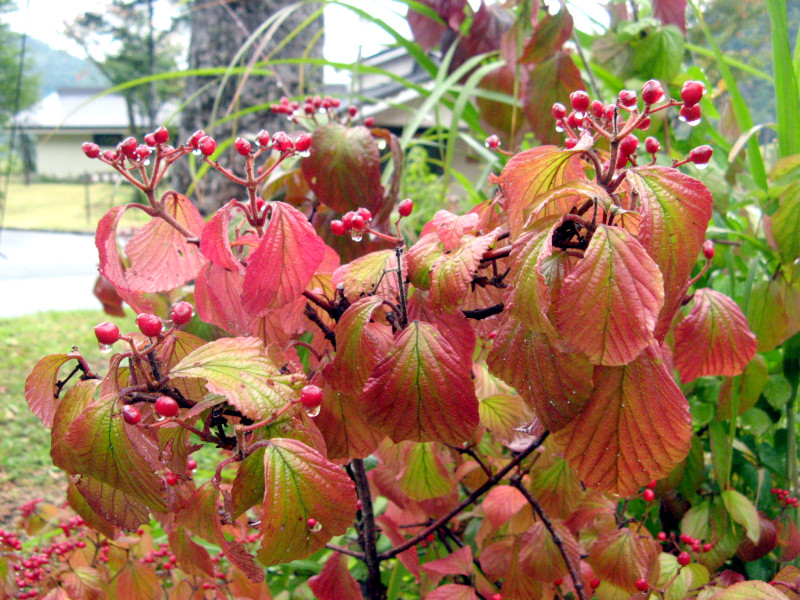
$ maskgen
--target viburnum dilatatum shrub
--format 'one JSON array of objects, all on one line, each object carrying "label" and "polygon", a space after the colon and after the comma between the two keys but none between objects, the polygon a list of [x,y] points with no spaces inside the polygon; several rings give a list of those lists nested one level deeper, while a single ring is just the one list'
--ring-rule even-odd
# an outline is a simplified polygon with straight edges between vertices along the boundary
[{"label": "viburnum dilatatum shrub", "polygon": [[[264,568],[320,553],[324,568],[307,582],[317,598],[382,598],[397,559],[411,573],[417,593],[429,599],[611,597],[665,591],[762,590],[761,584],[711,576],[745,539],[759,541],[760,527],[752,503],[732,489],[721,494],[727,528],[709,527],[697,516],[682,525],[692,531],[659,531],[657,506],[680,482],[693,437],[691,414],[672,370],[686,383],[702,376],[740,374],[756,351],[756,341],[736,303],[716,290],[694,288],[715,253],[705,237],[713,198],[703,183],[676,168],[687,162],[708,164],[710,147],[695,148],[685,160],[664,166],[654,137],[639,143],[653,113],[674,108],[694,123],[702,90],[690,85],[682,100],[670,100],[654,80],[637,93],[626,89],[609,105],[576,90],[567,105],[553,105],[554,126],[565,133],[565,147],[541,146],[513,155],[493,181],[497,194],[462,216],[439,210],[415,241],[402,239],[398,222],[413,213],[413,200],[397,198],[403,153],[395,136],[329,98],[285,99],[273,108],[312,133],[263,132],[234,142],[240,170],[227,170],[214,161],[218,144],[201,130],[175,149],[156,131],[144,146],[131,137],[104,154],[85,144],[86,156],[108,163],[143,193],[147,202],[113,208],[99,223],[96,237],[102,275],[139,315],[137,332],[122,334],[107,324],[97,326],[98,342],[115,350],[106,375],[93,373],[78,351],[42,358],[26,382],[29,406],[53,432],[53,462],[70,475],[69,503],[87,523],[113,540],[118,530],[136,531],[153,517],[165,531],[178,569],[208,572],[211,556],[195,537],[217,545],[232,567],[264,591]],[[232,199],[205,222],[187,198],[175,190],[155,195],[171,164],[192,154],[244,189],[242,199]],[[203,445],[224,451],[212,478],[198,482],[186,465]],[[153,218],[119,248],[117,226],[127,210],[142,210]],[[193,322],[192,304],[200,320],[222,332],[216,339],[202,339],[183,330]],[[379,140],[394,162],[393,178],[383,187]],[[364,563],[352,575],[348,556]],[[232,529],[253,531],[248,536],[230,537]],[[162,293],[182,301],[165,305]]]}]

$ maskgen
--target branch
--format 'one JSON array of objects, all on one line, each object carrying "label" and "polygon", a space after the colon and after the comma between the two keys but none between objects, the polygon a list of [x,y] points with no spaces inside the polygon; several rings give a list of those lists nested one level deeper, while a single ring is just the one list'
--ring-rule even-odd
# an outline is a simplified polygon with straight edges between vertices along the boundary
[{"label": "branch", "polygon": [[368,569],[367,588],[367,595],[370,600],[380,600],[385,598],[386,591],[381,581],[380,572],[380,560],[376,546],[377,535],[373,511],[372,500],[365,468],[362,459],[353,459],[350,464],[358,495],[361,502],[362,526],[362,544],[364,551],[364,561]]},{"label": "branch", "polygon": [[481,309],[463,310],[462,312],[466,318],[481,320],[502,313],[504,309],[504,303],[500,303],[489,307]]},{"label": "branch", "polygon": [[552,537],[562,556],[572,579],[574,587],[580,600],[588,600],[584,589],[579,567],[573,564],[571,558],[565,550],[561,537],[555,529],[548,516],[538,502],[522,484],[519,477],[511,478],[510,484],[521,492],[536,513],[542,521]]},{"label": "branch", "polygon": [[304,315],[317,325],[323,333],[325,338],[330,342],[334,349],[336,349],[336,341],[334,332],[325,324],[312,306],[308,302],[304,311]]},{"label": "branch", "polygon": [[324,546],[328,549],[353,557],[362,561],[364,561],[365,557],[363,553],[351,550],[347,548],[328,543]]},{"label": "branch", "polygon": [[391,549],[378,555],[379,560],[383,560],[391,558],[420,542],[470,505],[477,501],[480,497],[495,485],[507,474],[543,443],[550,432],[544,432],[540,437],[531,442],[529,446],[511,460],[507,465],[490,478],[481,486],[474,491],[457,506],[447,514],[435,521],[414,537]]}]

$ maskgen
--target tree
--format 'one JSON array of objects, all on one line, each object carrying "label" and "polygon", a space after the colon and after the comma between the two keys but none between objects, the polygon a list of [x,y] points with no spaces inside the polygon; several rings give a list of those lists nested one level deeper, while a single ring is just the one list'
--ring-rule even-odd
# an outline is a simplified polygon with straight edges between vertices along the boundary
[{"label": "tree", "polygon": [[[5,126],[10,116],[16,111],[26,108],[38,100],[39,77],[31,70],[32,63],[26,58],[24,66],[21,84],[18,91],[19,66],[21,47],[21,36],[11,31],[6,23],[0,21],[0,126]],[[0,16],[14,9],[13,0],[0,0]]]},{"label": "tree", "polygon": [[[140,78],[176,70],[180,51],[175,39],[176,29],[180,23],[180,19],[172,19],[166,28],[159,28],[154,17],[156,0],[114,0],[104,13],[87,12],[68,26],[67,35],[83,47],[88,57],[115,86]],[[174,80],[167,80],[134,87],[121,91],[126,100],[130,132],[134,136],[145,128],[155,129],[158,109],[166,100],[177,95],[181,85]],[[106,51],[111,44],[113,51]]]},{"label": "tree", "polygon": [[[268,105],[284,95],[290,96],[301,93],[305,89],[317,89],[321,80],[321,70],[303,70],[291,65],[275,66],[270,73],[252,72],[232,76],[223,86],[215,85],[219,77],[191,77],[186,80],[185,97],[190,100],[182,113],[179,138],[183,142],[196,130],[205,128],[220,141],[244,133],[254,134],[262,129],[271,130],[285,128],[284,117],[269,112]],[[266,21],[282,10],[276,31],[268,30],[238,58],[237,66],[245,66],[262,59],[319,7],[282,0],[266,0],[258,2],[239,1],[212,3],[201,0],[194,0],[191,5],[191,37],[189,53],[189,69],[229,66],[248,38]],[[302,33],[286,43],[277,54],[277,58],[307,56],[321,58],[322,46],[319,40],[322,24],[319,18],[305,27]],[[238,190],[224,179],[207,178],[198,183],[199,206],[203,212],[210,212],[228,201]],[[193,179],[187,164],[179,164],[177,171],[177,188],[186,190]],[[245,107],[258,109],[233,119],[227,117]],[[229,164],[229,153],[218,157],[223,166]],[[216,119],[210,125],[209,117]]]}]

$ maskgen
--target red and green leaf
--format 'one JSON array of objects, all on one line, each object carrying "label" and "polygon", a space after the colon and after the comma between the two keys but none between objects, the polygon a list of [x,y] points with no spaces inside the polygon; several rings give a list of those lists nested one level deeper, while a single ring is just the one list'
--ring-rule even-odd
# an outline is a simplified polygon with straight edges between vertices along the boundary
[{"label": "red and green leaf", "polygon": [[563,139],[563,135],[554,130],[551,108],[553,104],[569,97],[571,92],[585,88],[580,72],[571,55],[560,49],[552,56],[539,64],[531,71],[525,101],[525,112],[527,119],[538,139],[543,143],[547,144],[560,143]]},{"label": "red and green leaf", "polygon": [[347,557],[343,554],[334,551],[327,560],[318,574],[308,578],[308,584],[317,600],[363,600],[360,584],[353,576],[347,566]]},{"label": "red and green leaf", "polygon": [[445,462],[433,443],[420,443],[414,445],[410,448],[405,460],[402,473],[398,481],[400,488],[406,496],[412,500],[419,501],[442,497],[452,492],[454,485],[453,479],[445,466]]},{"label": "red and green leaf", "polygon": [[303,293],[325,255],[326,244],[316,233],[305,215],[290,205],[282,202],[274,202],[269,205],[272,209],[270,221],[256,249],[249,255],[243,283],[242,304],[249,313],[260,317],[270,309],[284,307]]},{"label": "red and green leaf", "polygon": [[431,267],[431,301],[447,312],[453,312],[463,301],[464,297],[471,288],[472,282],[478,270],[482,256],[496,240],[499,230],[495,231],[489,234],[477,237],[471,237],[465,240],[453,251],[442,255]]},{"label": "red and green leaf", "polygon": [[526,44],[519,59],[519,63],[539,63],[553,55],[556,51],[560,50],[564,43],[569,40],[573,30],[573,18],[567,9],[562,7],[555,15],[548,13],[540,20],[536,24],[533,32]]},{"label": "red and green leaf", "polygon": [[587,486],[629,496],[652,479],[663,479],[688,453],[692,436],[691,417],[687,401],[662,362],[657,346],[651,346],[633,362],[623,367],[595,367],[594,392],[580,414],[555,434],[556,441],[564,450],[565,457]]},{"label": "red and green leaf", "polygon": [[528,488],[547,514],[556,519],[568,519],[577,508],[583,496],[583,490],[580,480],[563,458],[556,457],[551,465],[541,470],[536,470],[531,473],[531,479]]},{"label": "red and green leaf", "polygon": [[465,546],[442,558],[426,563],[421,566],[421,570],[433,578],[438,581],[441,577],[461,575],[468,577],[472,576],[474,569],[472,548],[468,545]]},{"label": "red and green leaf", "polygon": [[597,577],[631,593],[637,592],[636,581],[642,577],[654,586],[658,582],[660,546],[648,534],[640,534],[628,528],[614,530],[598,538],[590,548],[588,560]]},{"label": "red and green leaf", "polygon": [[731,298],[711,289],[704,288],[696,291],[694,295],[694,304],[690,312],[675,328],[675,354],[674,365],[678,370],[685,384],[701,376],[714,375],[734,376],[741,374],[756,352],[758,344],[755,336],[750,330],[746,319],[741,310]]},{"label": "red and green leaf", "polygon": [[[298,441],[278,438],[270,440],[264,454],[265,493],[262,506],[261,545],[257,553],[260,561],[266,566],[284,563],[309,556],[321,548],[334,536],[344,534],[355,516],[357,499],[353,482],[342,468],[330,462],[315,450]],[[307,520],[312,517],[322,526],[318,531],[308,528]]]},{"label": "red and green leaf", "polygon": [[523,494],[517,489],[509,485],[496,485],[488,493],[481,504],[486,517],[494,528],[498,528],[505,524],[512,517],[528,505],[527,501]]},{"label": "red and green leaf", "polygon": [[113,583],[113,592],[112,597],[134,600],[159,600],[163,597],[163,593],[160,580],[153,565],[147,564],[137,561],[128,561],[116,577]]},{"label": "red and green leaf", "polygon": [[479,403],[480,424],[490,431],[494,439],[501,443],[509,443],[516,435],[515,429],[522,426],[530,421],[530,413],[522,397],[502,394],[482,398]]},{"label": "red and green leaf", "polygon": [[[542,521],[538,521],[523,537],[521,544],[521,553],[520,557],[524,564],[526,570],[534,580],[545,582],[551,582],[568,575],[568,567],[561,552],[555,542],[551,534]],[[578,565],[580,560],[580,549],[577,541],[573,535],[562,523],[552,521],[552,526],[561,539],[561,546],[570,558],[570,562],[574,565]]]},{"label": "red and green leaf", "polygon": [[38,361],[27,378],[25,384],[25,396],[30,409],[42,422],[47,428],[52,428],[54,419],[59,403],[59,390],[57,386],[59,370],[67,362],[74,358],[68,354],[53,354],[44,357]]},{"label": "red and green leaf", "polygon": [[[332,282],[335,289],[341,284],[344,285],[344,294],[348,301],[353,302],[365,295],[380,295],[390,299],[398,296],[398,288],[396,272],[397,266],[397,259],[394,250],[378,250],[343,265],[334,272]],[[403,262],[407,260],[404,255]]]},{"label": "red and green leaf", "polygon": [[556,325],[559,331],[572,347],[586,354],[592,363],[610,366],[624,365],[636,358],[653,340],[653,331],[664,302],[663,280],[657,266],[637,240],[623,229],[613,226],[600,225],[595,232],[583,257],[564,280],[555,310]]},{"label": "red and green leaf", "polygon": [[711,596],[709,600],[789,600],[789,597],[778,588],[762,581],[752,580],[733,584],[729,587]]},{"label": "red and green leaf", "polygon": [[313,420],[324,437],[328,457],[332,459],[353,458],[364,458],[372,454],[385,435],[371,425],[365,420],[358,402],[359,392],[351,396],[332,389],[327,385],[323,390],[323,401],[319,415]]},{"label": "red and green leaf", "polygon": [[460,584],[447,584],[433,590],[426,596],[426,600],[479,600],[474,587]]},{"label": "red and green leaf", "polygon": [[94,379],[80,382],[68,390],[57,407],[53,418],[50,454],[54,465],[68,473],[75,474],[74,459],[70,446],[66,443],[66,437],[73,422],[86,408],[95,401],[94,395],[101,380]]},{"label": "red and green leaf", "polygon": [[201,577],[206,576],[214,577],[215,567],[207,550],[202,546],[191,539],[191,537],[185,529],[181,528],[176,528],[168,534],[170,551],[175,555],[182,570],[189,574]]},{"label": "red and green leaf", "polygon": [[476,233],[480,218],[478,214],[471,212],[460,216],[446,210],[439,210],[434,216],[423,228],[420,234],[420,239],[427,234],[435,232],[445,252],[450,252],[459,247],[462,243],[462,238],[467,235]]},{"label": "red and green leaf", "polygon": [[464,361],[433,325],[414,321],[396,339],[393,348],[376,366],[366,384],[360,400],[366,419],[396,442],[404,440],[425,441],[440,441],[444,443],[457,444],[469,439],[479,422],[478,404],[470,374],[471,363]]},{"label": "red and green leaf", "polygon": [[232,200],[215,212],[211,219],[205,224],[200,241],[200,250],[205,257],[214,264],[225,269],[243,274],[244,268],[240,261],[233,254],[229,234],[229,229],[231,212],[238,202],[236,200]]}]

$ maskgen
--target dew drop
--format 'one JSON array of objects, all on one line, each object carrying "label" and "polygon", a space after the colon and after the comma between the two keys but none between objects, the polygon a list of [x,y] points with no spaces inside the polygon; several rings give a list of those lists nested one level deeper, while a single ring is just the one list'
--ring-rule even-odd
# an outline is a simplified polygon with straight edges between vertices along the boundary
[{"label": "dew drop", "polygon": [[154,419],[159,422],[165,420],[165,417],[156,412],[154,418]]},{"label": "dew drop", "polygon": [[105,344],[99,343],[98,345],[100,352],[105,354],[110,353],[112,349],[112,345]]},{"label": "dew drop", "polygon": [[151,163],[150,159],[146,159],[143,163],[144,166],[149,166]]},{"label": "dew drop", "polygon": [[695,167],[698,169],[705,169],[708,167],[708,163],[695,163]]},{"label": "dew drop", "polygon": [[353,229],[352,229],[350,233],[351,239],[356,242],[360,242],[363,238],[363,232],[359,230]]},{"label": "dew drop", "polygon": [[377,141],[377,147],[381,150],[385,149],[386,147],[386,141],[381,139]]},{"label": "dew drop", "polygon": [[311,151],[305,151],[301,152],[297,152],[300,157],[309,157],[311,153],[309,152]]},{"label": "dew drop", "polygon": [[701,122],[701,120],[703,119],[699,118],[691,121],[686,121],[686,122],[688,125],[693,127],[697,125]]},{"label": "dew drop", "polygon": [[308,527],[311,532],[318,532],[322,529],[322,525],[318,520]]},{"label": "dew drop", "polygon": [[576,111],[575,114],[575,118],[578,120],[582,120],[586,117],[586,113]]},{"label": "dew drop", "polygon": [[200,149],[198,148],[197,148],[192,151],[192,154],[196,156],[200,156],[202,153]]},{"label": "dew drop", "polygon": [[555,126],[555,131],[561,133],[559,132],[564,132],[565,130],[562,126],[558,125]]},{"label": "dew drop", "polygon": [[309,417],[315,417],[320,414],[321,409],[321,405],[319,405],[313,408],[304,408],[304,409],[306,413]]}]

